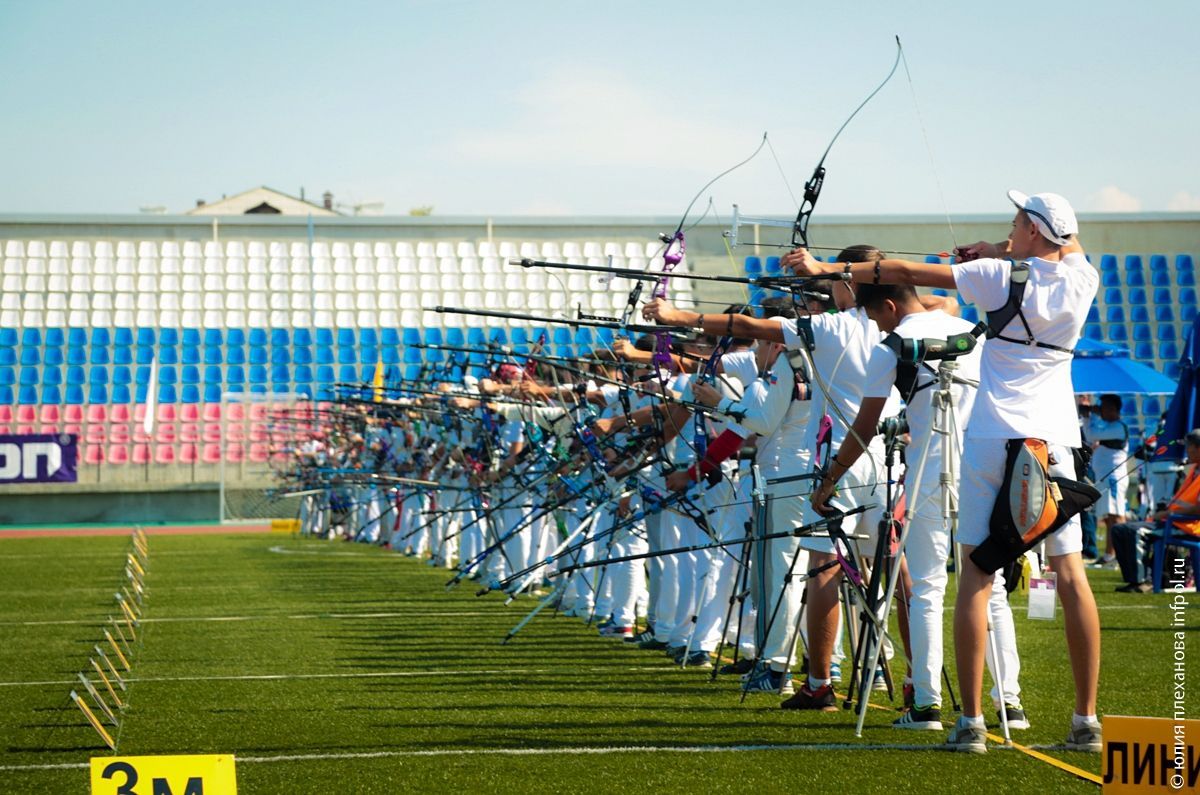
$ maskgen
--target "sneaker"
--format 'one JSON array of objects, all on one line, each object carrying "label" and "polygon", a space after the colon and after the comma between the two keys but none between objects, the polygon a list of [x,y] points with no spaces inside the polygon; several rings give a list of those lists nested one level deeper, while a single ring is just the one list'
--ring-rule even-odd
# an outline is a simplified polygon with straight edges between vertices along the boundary
[{"label": "sneaker", "polygon": [[682,645],[678,646],[667,645],[664,650],[666,656],[673,659],[677,662],[681,660],[687,647]]},{"label": "sneaker", "polygon": [[928,707],[913,707],[905,711],[903,715],[893,722],[892,726],[897,729],[926,730],[940,731],[944,729],[941,719],[940,707],[936,704]]},{"label": "sneaker", "polygon": [[1097,753],[1102,750],[1102,726],[1098,723],[1093,725],[1073,725],[1065,741],[1065,747],[1069,750]]},{"label": "sneaker", "polygon": [[668,644],[664,641],[660,641],[652,637],[637,643],[638,648],[644,650],[659,650],[659,651],[667,649]]},{"label": "sneaker", "polygon": [[1128,583],[1116,588],[1115,591],[1119,593],[1147,593],[1153,590],[1150,583],[1142,583]]},{"label": "sneaker", "polygon": [[946,742],[946,746],[949,750],[981,754],[987,752],[986,737],[986,729],[982,726],[972,726],[965,723],[965,718],[960,717],[951,730]]},{"label": "sneaker", "polygon": [[876,669],[873,681],[872,690],[878,692],[885,692],[888,690],[888,686],[884,671],[882,667]]},{"label": "sneaker", "polygon": [[633,637],[628,639],[629,642],[634,643],[641,644],[642,642],[649,641],[654,639],[654,634],[653,627],[647,624],[647,628],[643,632],[639,633]]},{"label": "sneaker", "polygon": [[750,672],[755,666],[757,660],[747,657],[742,657],[736,661],[723,665],[718,672],[723,675],[737,675],[742,676]]},{"label": "sneaker", "polygon": [[702,650],[698,650],[690,653],[680,661],[683,666],[691,668],[696,668],[704,670],[711,669],[713,664],[711,653]]},{"label": "sneaker", "polygon": [[790,672],[779,672],[766,667],[749,676],[742,686],[742,690],[747,693],[767,693],[779,695],[790,695],[795,692]]},{"label": "sneaker", "polygon": [[633,636],[633,627],[627,626],[622,627],[615,624],[609,624],[598,631],[601,637],[617,637],[628,638]]},{"label": "sneaker", "polygon": [[790,710],[817,710],[825,712],[837,712],[836,697],[830,684],[824,685],[813,691],[807,682],[790,698],[781,703],[781,709]]},{"label": "sneaker", "polygon": [[830,677],[831,683],[840,684],[842,680],[840,662],[831,662],[830,669]]},{"label": "sneaker", "polygon": [[597,630],[602,633],[609,627],[614,624],[613,618],[610,616],[604,619],[596,624]]},{"label": "sneaker", "polygon": [[[1005,711],[1007,714],[1008,726],[1010,730],[1026,730],[1030,728],[1030,724],[1025,713],[1022,708],[1011,705],[1005,705]],[[997,710],[997,726],[1002,728],[1001,718],[1001,714]]]},{"label": "sneaker", "polygon": [[1114,555],[1106,555],[1108,554],[1098,557],[1087,565],[1091,568],[1104,569],[1116,567],[1116,559]]}]

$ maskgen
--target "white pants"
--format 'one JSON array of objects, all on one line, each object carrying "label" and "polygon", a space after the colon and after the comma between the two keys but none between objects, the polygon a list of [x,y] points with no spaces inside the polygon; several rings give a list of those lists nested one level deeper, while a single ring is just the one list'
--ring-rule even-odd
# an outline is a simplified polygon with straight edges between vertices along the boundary
[{"label": "white pants", "polygon": [[[693,648],[711,653],[717,649],[729,610],[729,601],[742,579],[743,572],[739,562],[743,556],[743,545],[737,544],[712,550],[699,597],[700,604],[692,643]],[[736,488],[727,478],[707,493],[709,504],[720,505],[709,521],[721,540],[745,538],[750,517],[750,477],[739,479]],[[754,645],[750,613],[752,608],[748,600],[741,600],[740,615],[730,615],[729,633],[736,639],[738,627],[743,627],[740,638],[742,655],[754,656]]]},{"label": "white pants", "polygon": [[[635,560],[609,565],[607,576],[612,581],[612,620],[617,626],[632,627],[636,620],[638,603],[645,590],[646,579],[643,561]],[[634,528],[621,533],[622,537],[615,541],[612,548],[612,557],[642,554],[648,552],[648,546],[644,538],[632,531],[642,528]]]}]

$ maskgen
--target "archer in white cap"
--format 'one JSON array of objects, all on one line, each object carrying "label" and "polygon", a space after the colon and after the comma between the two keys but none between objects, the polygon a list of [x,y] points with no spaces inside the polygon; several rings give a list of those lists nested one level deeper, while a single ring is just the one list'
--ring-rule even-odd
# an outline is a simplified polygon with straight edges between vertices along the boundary
[{"label": "archer in white cap", "polygon": [[[801,275],[843,274],[859,283],[898,284],[958,289],[963,300],[991,313],[1012,305],[1019,311],[993,315],[981,363],[981,378],[962,456],[958,538],[963,551],[954,631],[963,713],[947,741],[954,750],[986,751],[981,695],[987,628],[987,603],[994,576],[968,561],[968,555],[988,538],[990,514],[1004,479],[1007,439],[1038,438],[1049,443],[1052,476],[1076,477],[1070,449],[1081,446],[1070,368],[1073,352],[1100,281],[1077,242],[1078,222],[1068,200],[1052,192],[1029,195],[1013,190],[1007,195],[1017,209],[1007,241],[995,244],[982,242],[956,248],[959,261],[952,265],[885,258],[852,264],[818,262],[807,250],[798,249],[783,257],[783,264]],[[1100,752],[1101,730],[1096,715],[1100,641],[1098,613],[1081,558],[1082,533],[1077,515],[1044,541],[1064,610],[1069,654],[1075,682],[1075,712],[1066,744],[1069,749]],[[1026,280],[1023,291],[1010,290],[1014,274]]]}]

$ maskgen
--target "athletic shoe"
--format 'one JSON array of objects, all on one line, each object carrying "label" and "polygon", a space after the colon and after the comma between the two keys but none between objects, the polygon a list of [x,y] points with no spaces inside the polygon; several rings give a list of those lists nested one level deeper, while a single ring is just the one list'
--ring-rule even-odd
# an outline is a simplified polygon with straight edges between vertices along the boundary
[{"label": "athletic shoe", "polygon": [[606,629],[611,626],[615,623],[611,615],[600,621],[596,625],[597,630],[602,633]]},{"label": "athletic shoe", "polygon": [[627,640],[627,642],[636,643],[640,645],[643,642],[654,639],[654,634],[653,627],[647,624],[647,628],[642,632]]},{"label": "athletic shoe", "polygon": [[779,695],[790,695],[795,692],[790,673],[774,671],[768,667],[763,668],[752,675],[743,683],[742,690],[747,693],[767,693]]},{"label": "athletic shoe", "polygon": [[[1010,705],[1006,705],[1005,710],[1007,714],[1008,724],[1010,730],[1026,730],[1030,728],[1030,724],[1025,713],[1022,708]],[[997,711],[997,726],[1002,727],[1000,711]]]},{"label": "athletic shoe", "polygon": [[755,668],[756,660],[746,657],[742,657],[736,661],[723,665],[718,672],[723,675],[736,675],[743,676]]},{"label": "athletic shoe", "polygon": [[1073,725],[1065,742],[1065,746],[1069,750],[1097,753],[1102,750],[1102,727],[1099,723],[1092,725]]},{"label": "athletic shoe", "polygon": [[836,698],[831,685],[827,684],[820,687],[815,690],[811,689],[810,684],[806,682],[792,697],[781,703],[780,708],[787,710],[816,710],[826,712],[832,712],[837,711]]},{"label": "athletic shoe", "polygon": [[622,627],[615,624],[610,624],[599,630],[600,637],[617,637],[628,638],[633,636],[633,627],[628,626]]},{"label": "athletic shoe", "polygon": [[710,653],[702,650],[698,650],[688,654],[685,658],[680,661],[683,666],[691,668],[697,668],[705,670],[712,668],[712,657]]},{"label": "athletic shoe", "polygon": [[668,645],[665,641],[660,641],[652,637],[637,643],[638,648],[644,650],[661,651],[667,649]]},{"label": "athletic shoe", "polygon": [[840,684],[842,680],[840,662],[831,662],[830,667],[830,677],[831,683]]},{"label": "athletic shoe", "polygon": [[965,719],[960,717],[951,730],[946,742],[948,750],[981,754],[987,752],[986,737],[986,729],[982,726],[972,726],[965,723]]},{"label": "athletic shoe", "polygon": [[1152,591],[1152,587],[1150,583],[1130,583],[1116,588],[1115,591],[1119,593],[1147,593]]},{"label": "athletic shoe", "polygon": [[667,645],[664,651],[667,657],[674,659],[678,662],[683,656],[687,646],[681,645],[677,646]]},{"label": "athletic shoe", "polygon": [[913,707],[905,711],[903,715],[892,723],[893,728],[915,730],[931,730],[940,731],[944,729],[941,719],[940,707],[936,705],[922,708]]},{"label": "athletic shoe", "polygon": [[1095,559],[1087,565],[1091,568],[1096,568],[1100,569],[1115,568],[1117,564],[1115,556],[1107,554]]},{"label": "athletic shoe", "polygon": [[887,692],[888,686],[883,668],[880,667],[876,669],[873,681],[872,690],[878,692]]}]

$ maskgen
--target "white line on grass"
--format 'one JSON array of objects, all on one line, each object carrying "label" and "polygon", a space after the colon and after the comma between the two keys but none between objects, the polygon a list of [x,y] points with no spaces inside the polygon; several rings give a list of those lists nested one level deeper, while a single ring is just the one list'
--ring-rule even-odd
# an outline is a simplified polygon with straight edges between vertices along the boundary
[{"label": "white line on grass", "polygon": [[[494,611],[432,611],[420,610],[403,612],[348,613],[306,614],[290,614],[286,615],[270,614],[245,616],[151,617],[142,619],[140,623],[237,622],[248,621],[297,620],[340,620],[405,618],[473,617],[495,615]],[[94,619],[63,619],[59,620],[0,622],[0,626],[93,625],[103,623]]]},{"label": "white line on grass", "polygon": [[[359,672],[297,674],[269,674],[213,675],[164,677],[134,677],[123,680],[129,683],[161,683],[184,682],[226,681],[303,680],[326,679],[397,678],[422,677],[474,676],[517,674],[521,675],[555,673],[552,669],[499,669],[495,670],[411,671]],[[0,687],[43,686],[71,684],[77,680],[58,680],[0,682]]]},{"label": "white line on grass", "polygon": [[[369,759],[408,757],[477,756],[495,755],[500,756],[595,755],[639,753],[684,753],[691,754],[769,751],[867,751],[888,750],[911,751],[936,751],[945,749],[938,744],[838,743],[815,743],[811,744],[777,744],[710,746],[618,746],[596,747],[466,749],[435,749],[362,752],[313,753],[266,756],[246,756],[234,755],[238,764]],[[88,768],[89,762],[75,763],[9,765],[0,766],[0,772]]]}]

